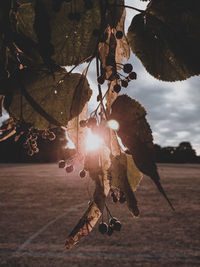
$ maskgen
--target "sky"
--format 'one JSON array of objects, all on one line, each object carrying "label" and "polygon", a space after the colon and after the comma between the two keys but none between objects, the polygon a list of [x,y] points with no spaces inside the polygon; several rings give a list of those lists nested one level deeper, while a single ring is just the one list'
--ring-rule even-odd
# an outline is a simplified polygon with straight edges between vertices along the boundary
[{"label": "sky", "polygon": [[[129,61],[133,62],[134,68],[137,74],[138,79],[127,88],[126,93],[140,102],[146,109],[148,114],[147,119],[151,126],[154,138],[154,143],[160,144],[162,146],[178,146],[179,143],[183,141],[187,141],[191,143],[196,152],[200,155],[200,105],[199,101],[200,97],[200,76],[193,77],[185,81],[177,82],[163,82],[156,79],[149,74],[147,72],[139,60],[132,54]],[[127,0],[125,5],[129,5],[143,9],[144,9],[147,3],[139,0]],[[130,24],[135,12],[127,8],[126,30]]]},{"label": "sky", "polygon": [[[128,61],[134,65],[134,70],[137,74],[137,81],[132,81],[128,87],[122,91],[138,101],[144,106],[147,112],[147,119],[151,126],[152,132],[153,132],[154,142],[162,146],[178,146],[181,141],[189,141],[199,156],[200,154],[200,106],[199,102],[200,96],[200,76],[191,78],[185,81],[177,82],[163,82],[156,79],[146,72],[140,61],[132,54]],[[89,108],[91,112],[97,106],[96,98],[97,94],[96,75],[95,65],[92,63],[88,74],[88,78],[91,88],[95,90],[91,99]],[[144,9],[147,3],[139,0],[125,0],[126,5],[131,5],[140,9]],[[133,17],[137,13],[133,10],[127,9],[127,15],[125,27],[127,29],[130,24]],[[83,69],[84,65],[76,71],[80,71]]]}]

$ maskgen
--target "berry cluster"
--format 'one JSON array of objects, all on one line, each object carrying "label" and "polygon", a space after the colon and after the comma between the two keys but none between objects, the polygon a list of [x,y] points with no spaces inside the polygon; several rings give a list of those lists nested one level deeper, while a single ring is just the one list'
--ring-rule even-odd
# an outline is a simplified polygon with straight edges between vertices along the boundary
[{"label": "berry cluster", "polygon": [[106,235],[110,236],[112,235],[114,231],[119,231],[121,230],[121,226],[122,226],[120,222],[117,218],[113,217],[109,219],[108,225],[107,223],[102,221],[99,225],[98,229],[101,234],[108,234]]},{"label": "berry cluster", "polygon": [[122,205],[126,200],[126,199],[125,195],[123,191],[119,191],[119,193],[117,192],[111,191],[111,196],[114,203],[117,203],[119,201]]},{"label": "berry cluster", "polygon": [[32,156],[37,153],[39,152],[39,148],[37,146],[38,133],[34,132],[30,129],[26,136],[26,140],[23,145],[23,147],[27,150],[27,154],[30,156]]},{"label": "berry cluster", "polygon": [[[110,58],[107,58],[106,65],[111,66],[112,66],[112,73],[109,77],[110,82],[111,81],[116,80],[116,83],[113,88],[114,92],[118,93],[120,92],[122,87],[126,88],[131,80],[133,80],[137,79],[137,74],[133,71],[133,67],[130,63],[124,64],[119,63],[115,63],[114,58],[112,63],[110,59]],[[101,74],[97,79],[98,84],[103,85],[106,79],[106,71],[103,69],[101,72]],[[122,69],[126,75],[127,73],[128,75],[129,76],[125,76],[120,73],[117,71],[117,67],[119,65],[124,67]],[[117,81],[120,80],[120,82]]]},{"label": "berry cluster", "polygon": [[56,136],[53,131],[48,130],[44,130],[41,135],[41,136],[43,139],[47,139],[47,140],[51,141],[55,140]]},{"label": "berry cluster", "polygon": [[[61,168],[65,168],[66,173],[70,173],[74,171],[74,167],[72,163],[66,163],[66,161],[64,160],[60,160],[58,163],[58,167]],[[79,173],[80,178],[84,178],[86,175],[87,174],[85,170],[83,168]]]}]

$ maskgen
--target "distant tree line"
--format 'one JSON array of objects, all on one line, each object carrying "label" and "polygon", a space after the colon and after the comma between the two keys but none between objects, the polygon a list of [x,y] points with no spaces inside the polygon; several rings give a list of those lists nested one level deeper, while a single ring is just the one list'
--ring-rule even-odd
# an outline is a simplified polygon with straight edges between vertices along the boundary
[{"label": "distant tree line", "polygon": [[[68,151],[66,148],[67,140],[66,142],[65,132],[62,130],[54,129],[54,134],[55,132],[56,137],[54,141],[45,140],[38,136],[37,143],[39,150],[40,151],[32,156],[28,155],[26,150],[23,145],[23,137],[16,142],[14,141],[15,137],[12,137],[3,142],[0,142],[0,162],[42,162],[40,163],[47,162],[55,162],[60,160],[66,158]],[[200,163],[200,156],[196,156],[196,151],[194,150],[189,142],[182,142],[176,147],[172,147],[170,146],[166,147],[162,147],[157,144],[154,145],[155,151],[156,162],[161,163]]]},{"label": "distant tree line", "polygon": [[176,147],[172,147],[170,146],[166,147],[162,147],[159,145],[155,144],[154,146],[155,150],[156,162],[163,163],[200,163],[200,156],[198,156],[196,155],[196,151],[194,150],[189,142],[182,142]]}]

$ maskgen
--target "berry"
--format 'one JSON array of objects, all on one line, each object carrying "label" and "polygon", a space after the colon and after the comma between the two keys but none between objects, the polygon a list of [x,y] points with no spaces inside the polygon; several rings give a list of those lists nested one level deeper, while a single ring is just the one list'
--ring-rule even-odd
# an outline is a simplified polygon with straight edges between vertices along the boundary
[{"label": "berry", "polygon": [[110,236],[113,234],[113,229],[110,225],[108,226],[107,235]]},{"label": "berry", "polygon": [[118,231],[122,230],[121,229],[121,225],[122,226],[120,222],[121,221],[115,221],[113,227],[112,226],[113,230]]},{"label": "berry", "polygon": [[58,164],[59,168],[64,168],[65,166],[65,161],[64,160],[60,160]]},{"label": "berry", "polygon": [[126,73],[130,73],[132,71],[133,67],[131,64],[128,63],[123,66],[123,71]]},{"label": "berry", "polygon": [[86,171],[84,169],[80,171],[79,175],[82,179],[83,178],[86,176]]},{"label": "berry", "polygon": [[73,165],[70,165],[65,168],[65,169],[67,173],[71,173],[74,169]]},{"label": "berry", "polygon": [[51,141],[55,140],[56,136],[53,132],[49,132],[48,138],[50,142]]},{"label": "berry", "polygon": [[138,79],[137,78],[137,74],[135,72],[131,72],[131,74],[130,72],[128,77],[132,80]]},{"label": "berry", "polygon": [[97,78],[98,83],[102,85],[104,83],[105,79],[105,75],[102,75]]},{"label": "berry", "polygon": [[81,120],[79,123],[80,127],[86,127],[87,125],[87,121],[85,120]]},{"label": "berry", "polygon": [[99,225],[98,229],[101,234],[105,234],[108,230],[108,226],[105,222],[101,222]]},{"label": "berry", "polygon": [[125,88],[128,86],[128,81],[126,80],[121,80],[121,86]]},{"label": "berry", "polygon": [[118,39],[122,39],[123,36],[123,32],[121,31],[117,31],[116,34],[116,38]]},{"label": "berry", "polygon": [[113,90],[117,93],[119,93],[121,89],[121,86],[119,84],[115,84],[113,88]]},{"label": "berry", "polygon": [[114,217],[112,217],[109,221],[109,225],[112,226],[114,225],[117,220],[118,222],[118,219]]},{"label": "berry", "polygon": [[116,196],[115,195],[111,198],[113,198],[113,202],[116,203],[118,200]]}]

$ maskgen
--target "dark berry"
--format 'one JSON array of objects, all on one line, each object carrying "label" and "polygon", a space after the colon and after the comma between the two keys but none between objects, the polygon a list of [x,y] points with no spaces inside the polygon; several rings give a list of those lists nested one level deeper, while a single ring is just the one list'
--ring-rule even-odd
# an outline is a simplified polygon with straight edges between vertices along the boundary
[{"label": "dark berry", "polygon": [[87,121],[85,120],[81,120],[79,123],[80,127],[86,127],[87,125]]},{"label": "dark berry", "polygon": [[65,169],[67,173],[71,173],[74,169],[73,165],[70,165],[65,168]]},{"label": "dark berry", "polygon": [[107,235],[110,236],[113,234],[113,229],[110,225],[108,226]]},{"label": "dark berry", "polygon": [[56,136],[53,132],[50,132],[48,136],[49,141],[51,141],[55,140]]},{"label": "dark berry", "polygon": [[86,171],[84,169],[80,171],[79,175],[82,179],[83,178],[86,176]]},{"label": "dark berry", "polygon": [[76,19],[75,18],[74,13],[70,12],[68,15],[68,19],[72,21]]},{"label": "dark berry", "polygon": [[98,229],[101,234],[105,234],[108,230],[108,226],[105,222],[101,222],[99,225]]},{"label": "dark berry", "polygon": [[98,37],[100,32],[98,29],[94,29],[92,33],[94,35],[92,36]]},{"label": "dark berry", "polygon": [[132,71],[133,67],[131,64],[128,63],[123,66],[123,71],[126,73],[130,73]]},{"label": "dark berry", "polygon": [[114,225],[117,220],[118,222],[118,219],[114,217],[112,217],[109,221],[109,225],[112,226]]},{"label": "dark berry", "polygon": [[89,118],[87,123],[87,127],[91,128],[97,125],[97,121],[96,118],[92,117],[90,118]]},{"label": "dark berry", "polygon": [[60,160],[58,164],[59,168],[64,168],[65,166],[65,161],[64,160]]},{"label": "dark berry", "polygon": [[116,203],[118,200],[115,194],[112,198],[114,203]]},{"label": "dark berry", "polygon": [[117,31],[116,34],[116,38],[118,39],[122,39],[123,36],[123,32],[121,31]]},{"label": "dark berry", "polygon": [[138,79],[137,78],[137,74],[135,72],[131,72],[131,74],[130,72],[128,77],[132,80]]},{"label": "dark berry", "polygon": [[117,93],[119,93],[121,89],[121,86],[119,84],[115,84],[113,88],[113,90]]},{"label": "dark berry", "polygon": [[121,229],[121,225],[120,221],[115,221],[113,227],[112,226],[113,230],[118,231],[122,230]]},{"label": "dark berry", "polygon": [[97,78],[98,83],[102,85],[104,83],[105,79],[105,75],[102,75]]},{"label": "dark berry", "polygon": [[126,80],[121,80],[121,86],[125,88],[128,86],[128,81]]}]

